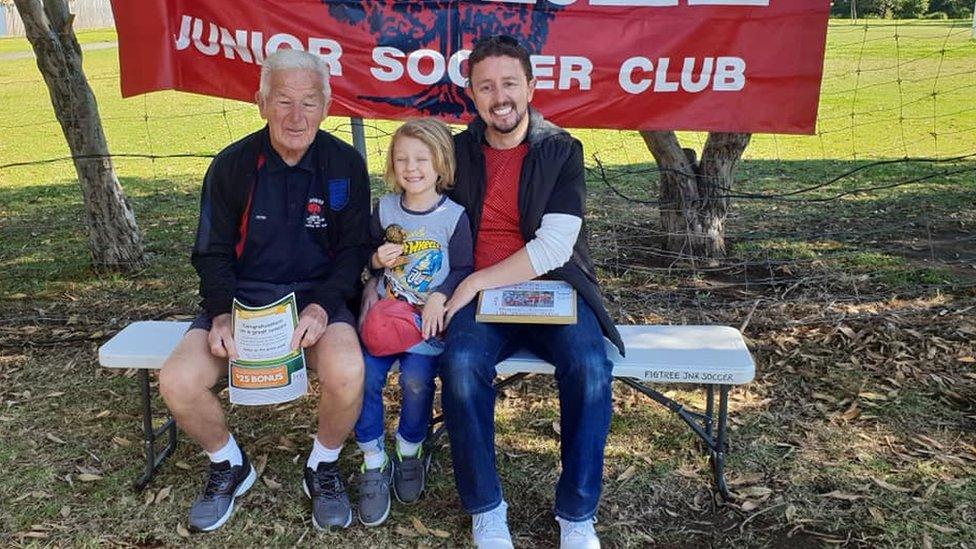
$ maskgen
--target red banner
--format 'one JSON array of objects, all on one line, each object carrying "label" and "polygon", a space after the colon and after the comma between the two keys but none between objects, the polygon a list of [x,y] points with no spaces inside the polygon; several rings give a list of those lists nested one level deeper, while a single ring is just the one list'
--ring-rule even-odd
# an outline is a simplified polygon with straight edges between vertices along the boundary
[{"label": "red banner", "polygon": [[172,89],[253,102],[262,59],[280,47],[300,48],[323,56],[332,74],[333,102],[330,114],[389,119],[434,115],[453,122],[466,122],[475,111],[463,92],[466,59],[474,39],[495,34],[512,34],[531,52],[538,88],[532,105],[563,127],[799,133],[814,133],[821,78],[829,2],[825,0],[473,0],[412,1],[392,0],[111,0],[119,35],[122,92],[125,97],[162,89]]}]

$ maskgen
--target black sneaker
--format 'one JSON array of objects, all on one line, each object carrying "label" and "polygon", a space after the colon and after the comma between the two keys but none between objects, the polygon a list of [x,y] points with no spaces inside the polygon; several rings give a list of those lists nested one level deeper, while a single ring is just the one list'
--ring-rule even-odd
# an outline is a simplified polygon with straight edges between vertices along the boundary
[{"label": "black sneaker", "polygon": [[398,450],[395,454],[395,460],[393,480],[394,491],[398,500],[402,503],[412,503],[419,499],[425,486],[426,469],[429,464],[429,459],[423,455],[423,446],[421,446],[415,456],[402,457]]},{"label": "black sneaker", "polygon": [[248,491],[256,479],[256,472],[246,456],[242,452],[243,457],[242,464],[238,466],[231,466],[229,461],[210,464],[208,476],[203,492],[194,502],[191,506],[189,516],[189,527],[192,531],[203,532],[213,531],[225,523],[230,517],[234,511],[235,498]]},{"label": "black sneaker", "polygon": [[305,466],[303,476],[303,488],[306,495],[312,499],[312,522],[317,529],[322,530],[329,528],[346,528],[352,523],[352,512],[348,496],[339,471],[337,462],[327,463],[322,461],[315,470]]},{"label": "black sneaker", "polygon": [[382,467],[374,469],[366,469],[364,464],[361,471],[358,488],[359,504],[359,515],[361,523],[366,526],[376,526],[382,524],[388,517],[391,506],[390,488],[394,469],[394,461],[387,459]]}]

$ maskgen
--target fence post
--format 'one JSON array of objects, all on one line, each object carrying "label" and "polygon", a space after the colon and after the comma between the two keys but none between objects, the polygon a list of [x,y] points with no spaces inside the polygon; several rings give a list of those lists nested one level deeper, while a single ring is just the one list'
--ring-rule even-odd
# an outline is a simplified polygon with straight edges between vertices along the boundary
[{"label": "fence post", "polygon": [[356,117],[351,117],[350,119],[352,131],[353,145],[363,158],[368,163],[366,148],[365,136],[363,122],[362,118]]}]

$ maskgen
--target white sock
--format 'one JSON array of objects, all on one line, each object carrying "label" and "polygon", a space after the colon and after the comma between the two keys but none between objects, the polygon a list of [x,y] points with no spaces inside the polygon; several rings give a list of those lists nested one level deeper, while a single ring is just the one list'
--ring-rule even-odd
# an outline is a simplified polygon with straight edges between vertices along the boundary
[{"label": "white sock", "polygon": [[364,454],[364,469],[377,469],[382,467],[386,464],[387,457],[384,449],[382,436],[381,438],[363,443],[357,443]]},{"label": "white sock", "polygon": [[341,446],[336,449],[330,449],[321,444],[316,436],[314,440],[313,448],[307,461],[306,466],[314,470],[317,470],[319,464],[323,462],[330,463],[337,461],[341,450]]},{"label": "white sock", "polygon": [[219,463],[225,461],[229,461],[231,466],[240,466],[243,462],[243,456],[232,434],[229,434],[228,440],[225,445],[215,452],[207,452],[212,463]]},{"label": "white sock", "polygon": [[398,432],[396,436],[397,450],[402,457],[412,457],[416,456],[423,442],[413,443],[406,441]]}]

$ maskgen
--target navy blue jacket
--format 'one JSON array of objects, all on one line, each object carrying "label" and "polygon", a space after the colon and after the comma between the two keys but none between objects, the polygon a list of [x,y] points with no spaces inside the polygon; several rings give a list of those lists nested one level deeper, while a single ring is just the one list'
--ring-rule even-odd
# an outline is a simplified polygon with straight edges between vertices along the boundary
[{"label": "navy blue jacket", "polygon": [[[263,153],[269,141],[268,131],[266,127],[228,146],[214,158],[205,176],[201,198],[201,214],[191,261],[200,276],[201,305],[210,317],[230,312],[239,280],[261,279],[261,273],[239,273],[241,254],[246,243],[247,223],[252,195],[256,184]],[[360,275],[370,252],[369,244],[370,192],[365,162],[355,149],[320,129],[312,143],[325,194],[321,211],[326,230],[313,230],[314,240],[326,250],[331,261],[327,274],[315,283],[310,301],[321,305],[331,317],[344,302],[358,295],[361,290]],[[303,254],[302,249],[285,250],[289,254]]]}]

